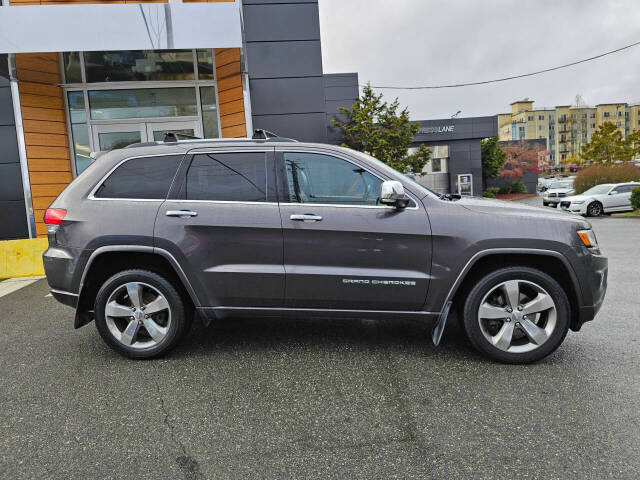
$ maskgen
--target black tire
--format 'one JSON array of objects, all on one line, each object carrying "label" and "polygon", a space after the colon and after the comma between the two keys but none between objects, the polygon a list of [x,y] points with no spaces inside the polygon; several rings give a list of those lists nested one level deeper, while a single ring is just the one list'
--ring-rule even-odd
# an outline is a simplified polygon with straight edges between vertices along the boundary
[{"label": "black tire", "polygon": [[601,216],[604,212],[602,204],[598,201],[592,201],[587,207],[586,213],[588,217],[596,217]]},{"label": "black tire", "polygon": [[[552,353],[561,345],[568,331],[570,320],[570,305],[566,293],[559,283],[547,274],[534,268],[516,266],[503,268],[487,274],[476,283],[467,296],[463,308],[463,326],[470,341],[477,350],[492,359],[502,363],[521,364],[536,362]],[[556,309],[556,325],[546,341],[532,351],[520,353],[507,352],[496,347],[488,340],[482,332],[478,312],[483,298],[495,287],[508,280],[518,280],[532,282],[543,288],[554,301]]]},{"label": "black tire", "polygon": [[548,206],[549,204],[549,202],[544,202],[543,200],[543,206]]},{"label": "black tire", "polygon": [[[182,298],[174,286],[164,277],[154,272],[138,269],[120,271],[105,281],[97,294],[94,306],[96,327],[104,341],[112,348],[119,353],[130,358],[139,359],[149,359],[165,354],[175,346],[188,330],[190,323]],[[162,340],[153,346],[146,348],[135,348],[125,345],[119,341],[109,329],[105,311],[107,303],[111,295],[125,284],[131,282],[139,282],[149,285],[161,293],[169,304],[170,320],[167,332]]]}]

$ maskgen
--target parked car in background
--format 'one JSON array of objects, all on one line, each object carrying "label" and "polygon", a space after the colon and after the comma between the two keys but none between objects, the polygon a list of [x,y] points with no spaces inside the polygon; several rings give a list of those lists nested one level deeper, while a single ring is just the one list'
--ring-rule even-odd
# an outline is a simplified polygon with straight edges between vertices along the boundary
[{"label": "parked car in background", "polygon": [[548,206],[557,207],[560,201],[564,198],[573,195],[575,192],[573,182],[573,178],[569,178],[562,181],[557,181],[549,185],[549,187],[543,194],[543,205]]},{"label": "parked car in background", "polygon": [[579,195],[568,197],[560,202],[560,207],[564,210],[581,215],[592,216],[599,216],[603,214],[633,210],[630,199],[632,190],[640,185],[640,182],[625,182],[617,184],[603,184],[595,186]]}]

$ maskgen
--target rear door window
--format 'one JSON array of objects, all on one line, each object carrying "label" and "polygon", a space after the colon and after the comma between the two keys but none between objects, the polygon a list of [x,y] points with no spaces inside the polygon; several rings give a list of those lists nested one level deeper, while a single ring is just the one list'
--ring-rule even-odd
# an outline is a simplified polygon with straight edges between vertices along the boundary
[{"label": "rear door window", "polygon": [[267,157],[265,152],[234,152],[232,153],[218,153],[196,154],[189,167],[179,197],[190,200],[253,202],[267,202],[267,169],[266,165]]},{"label": "rear door window", "polygon": [[183,154],[162,156],[144,157],[129,159],[116,168],[98,188],[94,194],[95,198],[126,199],[154,199],[165,200]]}]

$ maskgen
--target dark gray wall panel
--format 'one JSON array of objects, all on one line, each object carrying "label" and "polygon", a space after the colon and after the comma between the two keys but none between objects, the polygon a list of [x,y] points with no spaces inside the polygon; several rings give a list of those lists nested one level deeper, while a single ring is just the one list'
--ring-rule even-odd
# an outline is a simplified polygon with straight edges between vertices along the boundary
[{"label": "dark gray wall panel", "polygon": [[6,163],[4,164],[0,164],[0,201],[23,201],[24,197],[22,183],[21,171],[19,163]]},{"label": "dark gray wall panel", "polygon": [[25,206],[24,201],[0,201],[0,240],[24,239],[29,237],[26,219]]},{"label": "dark gray wall panel", "polygon": [[341,73],[337,74],[325,74],[324,76],[325,88],[335,87],[354,86],[358,86],[358,73]]},{"label": "dark gray wall panel", "polygon": [[0,87],[9,86],[9,82],[8,63],[6,54],[0,54]]},{"label": "dark gray wall panel", "polygon": [[322,75],[322,64],[320,40],[312,41],[261,42],[248,43],[246,49],[249,61],[250,78],[268,78],[318,76]]},{"label": "dark gray wall panel", "polygon": [[357,86],[340,86],[338,87],[325,87],[325,96],[326,100],[336,100],[353,99],[354,101],[358,98],[359,94],[359,90]]},{"label": "dark gray wall panel", "polygon": [[[15,125],[0,125],[0,164],[13,163],[19,163],[19,157]],[[0,182],[3,180],[0,176]]]},{"label": "dark gray wall panel", "polygon": [[326,115],[323,113],[309,113],[305,114],[271,115],[254,115],[253,120],[254,128],[266,128],[279,134],[280,136],[308,142],[326,142]]},{"label": "dark gray wall panel", "polygon": [[344,123],[348,116],[339,113],[338,108],[341,107],[350,108],[359,96],[358,77],[358,73],[346,73],[344,74],[326,74],[323,76],[325,96],[325,105],[327,132],[327,142],[334,144],[341,144],[343,139],[343,135],[340,129],[333,126],[333,120],[337,120]]},{"label": "dark gray wall panel", "polygon": [[15,125],[14,119],[12,98],[11,91],[9,87],[0,87],[0,125]]},{"label": "dark gray wall panel", "polygon": [[285,3],[261,5],[254,5],[244,3],[243,8],[246,42],[261,41],[307,40],[320,40],[318,3],[290,4]]},{"label": "dark gray wall panel", "polygon": [[8,64],[6,55],[0,55],[0,240],[29,238],[23,191],[21,170],[13,110],[12,94],[7,77]]},{"label": "dark gray wall panel", "polygon": [[322,77],[309,77],[303,78],[259,79],[250,79],[252,116],[275,114],[325,112]]}]

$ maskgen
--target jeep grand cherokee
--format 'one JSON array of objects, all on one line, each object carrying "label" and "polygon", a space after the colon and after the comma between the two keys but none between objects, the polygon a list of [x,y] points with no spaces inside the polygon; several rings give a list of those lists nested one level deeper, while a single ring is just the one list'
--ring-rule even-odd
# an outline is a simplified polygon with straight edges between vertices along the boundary
[{"label": "jeep grand cherokee", "polygon": [[523,363],[539,360],[557,349],[570,329],[577,332],[600,309],[606,289],[607,265],[588,221],[564,213],[487,199],[437,195],[370,156],[346,148],[271,138],[262,140],[175,141],[136,145],[104,154],[62,192],[45,213],[50,248],[44,254],[44,265],[53,296],[76,310],[75,328],[94,322],[105,342],[122,354],[135,358],[149,358],[167,352],[186,334],[193,317],[207,322],[228,316],[273,316],[407,319],[434,322],[434,343],[438,342],[450,309],[453,305],[473,347],[500,362]]}]

